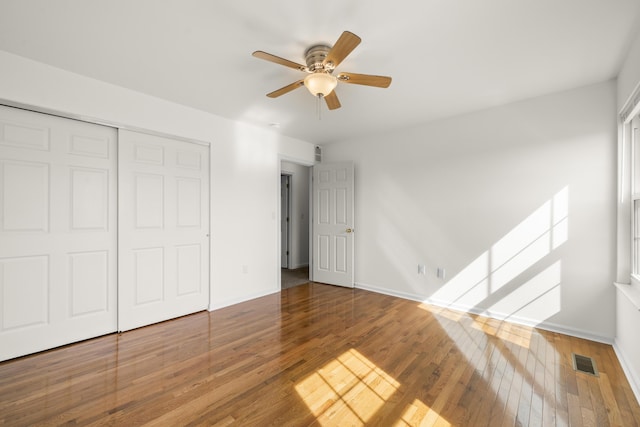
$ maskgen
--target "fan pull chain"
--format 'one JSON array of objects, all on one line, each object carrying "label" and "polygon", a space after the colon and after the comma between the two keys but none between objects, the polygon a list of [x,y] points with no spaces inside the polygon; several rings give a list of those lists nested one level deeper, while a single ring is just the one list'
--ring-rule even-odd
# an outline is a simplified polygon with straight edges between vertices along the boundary
[{"label": "fan pull chain", "polygon": [[318,119],[319,120],[321,120],[321,101],[322,97],[323,97],[321,93],[318,93],[317,98],[316,107],[316,111]]}]

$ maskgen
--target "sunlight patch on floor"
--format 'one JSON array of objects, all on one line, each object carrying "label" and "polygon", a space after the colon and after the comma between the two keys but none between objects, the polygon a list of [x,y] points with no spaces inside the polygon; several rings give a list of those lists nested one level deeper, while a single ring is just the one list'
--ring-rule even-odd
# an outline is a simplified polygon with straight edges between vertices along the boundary
[{"label": "sunlight patch on floor", "polygon": [[532,336],[532,328],[493,319],[478,316],[473,320],[472,327],[481,331],[488,335],[496,337],[502,340],[507,341],[529,350]]},{"label": "sunlight patch on floor", "polygon": [[[535,328],[511,323],[475,314],[460,314],[454,311],[441,308],[434,311],[435,318],[442,328],[449,336],[466,359],[466,363],[472,366],[475,372],[502,403],[507,418],[514,419],[524,407],[520,405],[521,393],[530,401],[531,408],[525,410],[536,411],[535,416],[539,418],[543,413],[543,405],[556,399],[556,389],[547,387],[551,377],[555,375],[554,371],[561,362],[563,356],[556,348],[549,336],[537,332]],[[514,397],[510,396],[511,390],[504,388],[504,376],[508,371],[510,387],[517,384]],[[433,417],[422,420],[428,425],[438,425]],[[567,420],[560,414],[557,423],[564,425]],[[437,411],[441,409],[437,401],[432,403],[432,408]],[[438,423],[446,420],[438,418]],[[551,271],[556,269],[553,264]]]},{"label": "sunlight patch on floor", "polygon": [[423,303],[419,307],[432,313],[439,318],[439,322],[442,323],[441,319],[446,319],[455,322],[460,322],[467,318],[471,327],[488,335],[494,336],[522,347],[529,348],[532,336],[533,329],[527,326],[523,326],[513,323],[478,315],[471,314],[464,312]]},{"label": "sunlight patch on floor", "polygon": [[437,426],[448,427],[452,425],[421,401],[416,398],[412,403],[407,406],[400,419],[393,425],[394,427],[417,426]]},{"label": "sunlight patch on floor", "polygon": [[397,381],[361,354],[356,349],[351,349],[338,357],[332,360],[296,385],[295,389],[321,425],[364,425],[373,418],[400,386]]},{"label": "sunlight patch on floor", "polygon": [[455,322],[459,321],[464,318],[469,317],[468,313],[445,308],[425,303],[420,303],[419,308],[430,312],[435,315],[442,316],[446,318]]},{"label": "sunlight patch on floor", "polygon": [[296,390],[322,425],[334,425],[337,420],[346,425],[364,425],[384,404],[387,400],[399,387],[400,384],[353,348],[328,363],[324,366],[295,386]]}]

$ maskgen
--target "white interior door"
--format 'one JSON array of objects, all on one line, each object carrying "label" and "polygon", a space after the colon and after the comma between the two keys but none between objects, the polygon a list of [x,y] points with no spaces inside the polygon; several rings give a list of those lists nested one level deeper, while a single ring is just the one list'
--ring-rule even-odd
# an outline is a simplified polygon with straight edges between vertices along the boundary
[{"label": "white interior door", "polygon": [[313,281],[349,287],[354,287],[354,268],[353,264],[354,250],[354,172],[353,163],[316,164],[313,168],[313,229],[312,233],[313,243],[312,249],[313,253]]},{"label": "white interior door", "polygon": [[116,331],[117,324],[116,277],[116,129],[7,107],[0,106],[0,361]]},{"label": "white interior door", "polygon": [[123,331],[207,309],[209,300],[209,146],[122,130],[119,134],[119,188],[118,299],[119,303],[118,330]]}]

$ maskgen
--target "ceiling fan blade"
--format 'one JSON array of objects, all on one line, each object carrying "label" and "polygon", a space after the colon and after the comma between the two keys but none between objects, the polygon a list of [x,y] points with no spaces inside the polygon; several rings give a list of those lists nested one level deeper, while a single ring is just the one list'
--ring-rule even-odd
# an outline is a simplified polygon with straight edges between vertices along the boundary
[{"label": "ceiling fan blade", "polygon": [[361,41],[361,38],[354,34],[348,31],[344,31],[342,34],[328,53],[323,63],[326,64],[331,62],[335,68],[346,58]]},{"label": "ceiling fan blade", "polygon": [[333,110],[341,107],[341,105],[339,101],[336,93],[334,89],[331,93],[324,97],[329,110]]},{"label": "ceiling fan blade", "polygon": [[299,64],[277,56],[261,51],[256,51],[251,55],[257,58],[272,62],[302,71],[306,71],[306,66]]},{"label": "ceiling fan blade", "polygon": [[341,72],[337,77],[340,82],[363,85],[378,87],[383,88],[387,88],[391,84],[392,78],[385,76],[380,76],[363,74],[349,73]]},{"label": "ceiling fan blade", "polygon": [[267,97],[274,98],[278,97],[296,89],[304,85],[304,80],[300,80],[267,94]]}]

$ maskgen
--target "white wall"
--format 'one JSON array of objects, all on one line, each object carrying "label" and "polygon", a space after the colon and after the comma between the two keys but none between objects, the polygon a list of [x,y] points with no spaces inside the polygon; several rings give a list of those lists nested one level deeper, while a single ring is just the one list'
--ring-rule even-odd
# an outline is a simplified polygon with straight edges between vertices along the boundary
[{"label": "white wall", "polygon": [[[617,307],[615,349],[635,393],[636,397],[640,402],[640,340],[638,340],[638,329],[640,325],[640,311],[622,291],[617,289]],[[618,78],[617,87],[619,110],[623,108],[640,83],[640,34],[638,34],[633,42]],[[628,198],[619,201],[618,226],[618,275],[617,280],[623,283],[630,283],[629,275],[631,262],[629,249],[631,244],[630,238],[631,210]],[[628,286],[634,286],[636,295],[640,294],[638,284],[634,283]],[[628,197],[628,186],[619,188]],[[629,180],[628,169],[625,173],[625,179]]]},{"label": "white wall", "polygon": [[162,133],[211,143],[211,255],[211,308],[217,308],[279,290],[278,276],[279,266],[277,213],[279,202],[278,185],[281,156],[311,165],[314,158],[314,146],[307,142],[279,136],[271,131],[242,124],[193,109],[75,74],[5,52],[0,51],[0,100],[14,104],[24,104],[40,110],[50,110],[95,121]]},{"label": "white wall", "polygon": [[310,168],[306,166],[284,161],[281,162],[281,173],[290,175],[290,210],[291,208],[290,217],[290,264],[289,268],[293,269],[303,267],[309,265],[309,180]]},{"label": "white wall", "polygon": [[[615,335],[615,294],[614,290],[616,154],[615,83],[605,83],[508,105],[408,129],[323,146],[324,161],[355,161],[356,212],[355,275],[357,286],[477,312],[609,342]],[[427,275],[418,275],[417,264],[426,264]],[[445,269],[445,280],[435,276],[437,266]]]},{"label": "white wall", "polygon": [[622,108],[635,88],[640,84],[640,34],[639,32],[631,45],[628,53],[618,77],[617,86],[617,111]]}]

